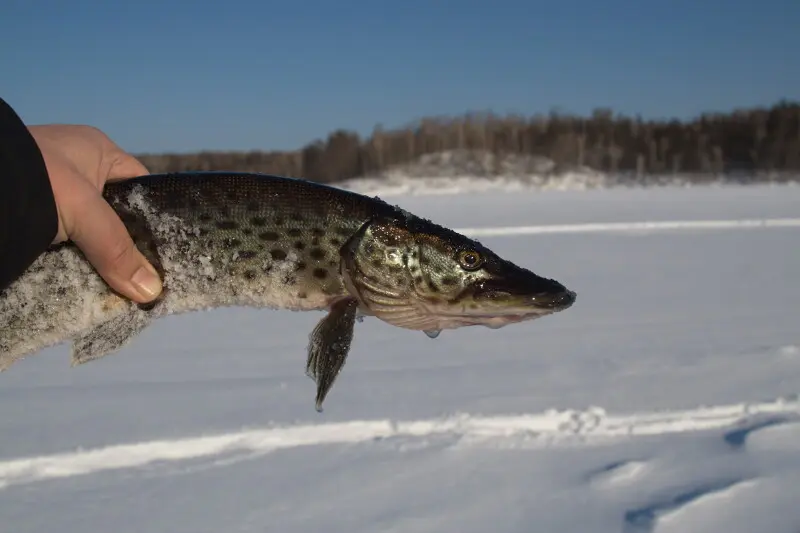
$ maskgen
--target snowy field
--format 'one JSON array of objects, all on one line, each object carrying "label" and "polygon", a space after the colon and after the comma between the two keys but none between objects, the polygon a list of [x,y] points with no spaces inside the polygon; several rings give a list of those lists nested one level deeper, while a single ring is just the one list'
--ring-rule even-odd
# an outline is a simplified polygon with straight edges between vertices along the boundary
[{"label": "snowy field", "polygon": [[[568,533],[643,532],[800,533],[800,191],[800,187],[714,187],[572,192],[486,191],[453,195],[391,197],[407,209],[459,229],[502,228],[480,238],[494,250],[578,292],[577,304],[563,313],[498,330],[479,328],[446,331],[435,340],[369,319],[357,325],[352,353],[321,414],[314,411],[314,383],[304,375],[306,336],[321,315],[233,308],[169,318],[154,324],[121,353],[71,370],[65,345],[31,357],[0,376],[0,531],[6,533],[183,533],[293,532]],[[540,225],[559,225],[553,232],[542,232]]]}]

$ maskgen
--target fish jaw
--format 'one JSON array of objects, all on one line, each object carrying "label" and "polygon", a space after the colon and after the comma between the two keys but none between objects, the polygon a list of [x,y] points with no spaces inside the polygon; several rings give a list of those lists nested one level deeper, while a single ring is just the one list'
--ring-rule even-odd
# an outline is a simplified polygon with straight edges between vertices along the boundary
[{"label": "fish jaw", "polygon": [[472,308],[465,304],[456,305],[438,298],[432,298],[428,295],[416,294],[410,299],[403,315],[386,317],[379,312],[370,313],[400,328],[418,331],[435,332],[473,326],[483,326],[493,329],[499,329],[509,325],[532,321],[568,309],[575,301],[578,295],[573,291],[567,289],[557,297],[546,296],[550,302],[547,307],[529,306],[522,298],[517,305],[500,306],[487,308],[478,306]]},{"label": "fish jaw", "polygon": [[567,310],[574,304],[577,298],[577,293],[556,280],[545,278],[502,258],[487,250],[483,252],[485,264],[482,270],[482,277],[469,284],[452,299],[432,298],[426,294],[419,295],[421,302],[449,328],[473,325],[482,325],[495,329],[511,324],[533,320]]},{"label": "fish jaw", "polygon": [[455,313],[451,306],[439,301],[422,298],[418,300],[421,312],[428,314],[431,318],[422,329],[436,331],[473,326],[485,326],[491,329],[498,329],[513,324],[535,320],[568,309],[575,301],[578,295],[573,291],[566,289],[560,296],[556,297],[558,303],[551,304],[546,308],[526,306],[524,302],[515,307],[498,307],[493,310],[489,309],[472,309],[461,305]]}]

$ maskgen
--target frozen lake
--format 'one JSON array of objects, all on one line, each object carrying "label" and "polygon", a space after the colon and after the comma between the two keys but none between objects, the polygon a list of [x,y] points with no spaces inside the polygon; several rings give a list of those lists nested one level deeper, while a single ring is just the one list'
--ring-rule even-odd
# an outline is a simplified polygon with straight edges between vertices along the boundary
[{"label": "frozen lake", "polygon": [[[388,198],[411,211],[458,229],[690,221],[680,227],[631,231],[583,225],[563,232],[480,237],[495,252],[578,291],[577,304],[563,313],[498,330],[479,328],[445,331],[435,340],[369,319],[357,325],[351,356],[319,414],[314,409],[314,383],[304,375],[307,336],[321,315],[246,309],[225,309],[164,319],[150,327],[122,352],[71,370],[67,346],[52,348],[18,363],[0,378],[0,530],[16,533],[173,533],[298,532],[563,533],[647,532],[798,533],[800,525],[800,227],[740,227],[741,220],[800,219],[800,187],[710,188],[569,192],[489,192]],[[704,228],[693,221],[727,221],[716,228]]]}]

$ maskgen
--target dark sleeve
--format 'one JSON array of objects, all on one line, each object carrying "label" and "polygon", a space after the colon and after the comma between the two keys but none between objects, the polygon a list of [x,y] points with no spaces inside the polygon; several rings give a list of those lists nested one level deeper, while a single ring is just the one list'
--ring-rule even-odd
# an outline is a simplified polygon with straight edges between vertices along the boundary
[{"label": "dark sleeve", "polygon": [[4,100],[0,97],[0,291],[2,291],[22,274],[38,256],[48,248],[57,232],[58,223],[56,206],[45,163],[37,144],[20,118]]}]

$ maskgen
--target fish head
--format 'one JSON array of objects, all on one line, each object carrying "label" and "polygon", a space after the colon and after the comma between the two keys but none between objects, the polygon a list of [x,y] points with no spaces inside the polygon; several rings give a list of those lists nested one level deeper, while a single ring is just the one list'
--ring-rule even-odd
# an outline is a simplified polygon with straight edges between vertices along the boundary
[{"label": "fish head", "polygon": [[375,219],[365,224],[342,248],[342,274],[349,292],[359,300],[362,311],[395,326],[434,333],[441,330],[476,325],[498,328],[513,323],[534,319],[567,309],[575,302],[576,294],[557,281],[540,276],[501,257],[477,241],[426,220],[407,214],[401,217]]}]

